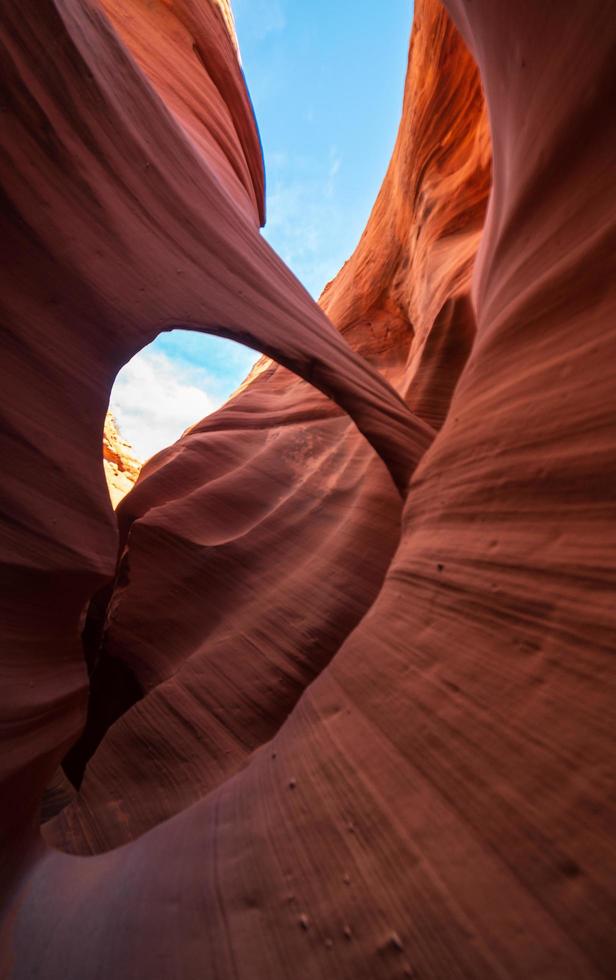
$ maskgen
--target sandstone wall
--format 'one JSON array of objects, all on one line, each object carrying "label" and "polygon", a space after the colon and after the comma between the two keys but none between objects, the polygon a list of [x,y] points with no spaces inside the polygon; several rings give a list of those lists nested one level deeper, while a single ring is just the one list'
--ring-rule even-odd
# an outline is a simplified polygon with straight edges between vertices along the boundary
[{"label": "sandstone wall", "polygon": [[[400,132],[385,181],[357,250],[316,306],[260,237],[264,187],[257,133],[234,47],[219,6],[202,0],[92,4],[41,0],[2,12],[6,98],[3,139],[3,318],[7,375],[2,431],[9,459],[2,575],[4,685],[2,777],[5,907],[0,964],[6,976],[320,978],[605,977],[614,970],[614,646],[615,326],[614,247],[613,18],[608,0],[573,0],[566,6],[492,0],[417,0]],[[148,463],[113,519],[100,466],[100,437],[114,373],[135,352],[172,325],[206,330],[253,345],[266,359],[230,402]],[[57,771],[61,760],[79,791],[73,801]],[[47,786],[47,821],[40,836],[38,814]],[[69,453],[75,464],[70,476],[57,463]]]}]

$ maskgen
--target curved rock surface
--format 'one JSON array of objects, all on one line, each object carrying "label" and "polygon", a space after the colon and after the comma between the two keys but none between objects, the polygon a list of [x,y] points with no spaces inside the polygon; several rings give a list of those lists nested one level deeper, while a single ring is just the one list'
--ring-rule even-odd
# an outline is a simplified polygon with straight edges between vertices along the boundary
[{"label": "curved rock surface", "polygon": [[[2,977],[360,978],[600,978],[615,972],[614,716],[616,419],[612,367],[616,353],[614,131],[608,124],[614,96],[613,19],[608,0],[572,0],[566,11],[525,0],[458,0],[417,2],[400,132],[386,178],[359,246],[316,306],[259,235],[264,184],[258,138],[236,53],[228,4],[205,0],[42,1],[2,12],[3,360],[7,367],[1,430],[11,471],[3,479],[2,618],[2,883]],[[146,464],[114,521],[100,461],[100,436],[115,372],[161,330],[179,325],[239,339],[267,355],[228,404]]]}]

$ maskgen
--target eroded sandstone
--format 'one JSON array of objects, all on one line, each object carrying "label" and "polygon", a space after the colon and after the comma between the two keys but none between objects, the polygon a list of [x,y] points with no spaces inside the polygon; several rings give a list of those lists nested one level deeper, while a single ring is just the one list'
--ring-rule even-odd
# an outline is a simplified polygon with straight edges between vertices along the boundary
[{"label": "eroded sandstone", "polygon": [[108,412],[105,418],[103,434],[103,462],[107,484],[112,504],[114,509],[133,487],[139,475],[142,464],[137,458],[131,445],[120,434],[116,420],[112,413]]},{"label": "eroded sandstone", "polygon": [[[2,432],[11,455],[2,570],[4,639],[2,825],[5,914],[0,962],[5,976],[318,978],[605,977],[614,969],[614,602],[614,247],[613,18],[606,0],[556,5],[455,0],[417,2],[400,132],[388,172],[361,242],[316,306],[259,236],[264,184],[257,135],[224,5],[194,0],[96,4],[47,1],[2,13],[5,77],[3,287],[7,374]],[[177,324],[242,340],[266,356],[230,402],[147,463],[113,519],[100,464],[100,437],[114,373],[158,332]],[[38,830],[42,795],[68,804]],[[57,767],[63,761],[79,791],[72,802]],[[52,36],[54,59],[37,56]],[[72,473],[57,466],[69,451]]]}]

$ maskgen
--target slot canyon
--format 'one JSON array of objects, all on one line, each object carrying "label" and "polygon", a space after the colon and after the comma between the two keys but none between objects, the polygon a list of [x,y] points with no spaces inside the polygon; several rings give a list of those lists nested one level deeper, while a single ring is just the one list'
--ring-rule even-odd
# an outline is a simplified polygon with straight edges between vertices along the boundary
[{"label": "slot canyon", "polygon": [[[316,303],[264,238],[265,176],[258,128],[242,70],[230,0],[24,0],[0,5],[2,448],[0,578],[0,977],[12,980],[493,980],[594,980],[616,976],[616,129],[616,18],[612,0],[415,0],[400,126],[389,167],[356,249]],[[237,341],[255,351],[256,363],[233,397],[141,466],[106,413],[119,369],[160,334],[178,328]]]}]

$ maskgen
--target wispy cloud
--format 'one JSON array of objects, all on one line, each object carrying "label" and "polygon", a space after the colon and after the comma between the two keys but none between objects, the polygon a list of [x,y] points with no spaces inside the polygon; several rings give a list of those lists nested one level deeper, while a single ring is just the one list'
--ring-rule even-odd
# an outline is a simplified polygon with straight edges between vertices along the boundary
[{"label": "wispy cloud", "polygon": [[333,198],[335,191],[335,179],[340,169],[342,161],[336,147],[332,145],[329,152],[329,158],[330,162],[327,174],[327,180],[325,186],[325,193],[329,198]]},{"label": "wispy cloud", "polygon": [[116,417],[123,436],[131,443],[139,457],[144,460],[176,440],[186,428],[203,418],[221,404],[222,399],[214,397],[210,392],[217,385],[205,371],[181,361],[175,361],[161,353],[144,350],[127,363],[117,376],[111,396],[110,406]]},{"label": "wispy cloud", "polygon": [[336,146],[332,145],[324,159],[294,156],[277,152],[269,153],[267,159],[268,188],[267,201],[267,222],[263,234],[316,299],[328,280],[335,275],[348,255],[340,253],[340,246],[343,215],[336,193],[338,176],[342,165],[342,158]]}]

